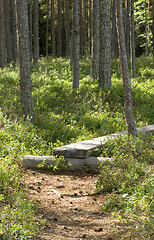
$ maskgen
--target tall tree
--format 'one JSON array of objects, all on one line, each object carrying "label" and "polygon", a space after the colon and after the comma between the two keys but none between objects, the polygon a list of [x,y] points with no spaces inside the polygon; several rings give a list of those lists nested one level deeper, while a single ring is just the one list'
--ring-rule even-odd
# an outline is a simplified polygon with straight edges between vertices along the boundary
[{"label": "tall tree", "polygon": [[39,59],[39,28],[38,13],[39,12],[38,9],[38,0],[33,0],[33,17],[34,21],[33,22],[33,57],[34,63],[37,63]]},{"label": "tall tree", "polygon": [[55,47],[56,49],[55,40],[55,17],[54,4],[54,0],[51,0],[51,49],[53,51],[51,51],[54,58],[56,54],[56,50]]},{"label": "tall tree", "polygon": [[81,0],[79,0],[80,8],[80,20],[79,18],[80,26],[80,55],[82,59],[83,56],[83,1]]},{"label": "tall tree", "polygon": [[13,61],[16,62],[17,58],[17,37],[16,22],[16,15],[15,4],[15,0],[11,0],[10,3],[10,19],[11,25],[12,41],[12,53]]},{"label": "tall tree", "polygon": [[3,3],[5,3],[1,0],[0,3],[0,66],[1,68],[5,67],[5,66],[7,62],[7,57],[6,46],[5,29],[4,14],[4,7]]},{"label": "tall tree", "polygon": [[30,43],[30,61],[32,61],[32,11],[33,5],[32,4],[32,0],[29,0],[29,37],[30,41],[29,39]]},{"label": "tall tree", "polygon": [[30,71],[30,56],[29,35],[28,20],[27,1],[25,0],[16,0],[16,7],[17,27],[18,47],[18,59],[19,63],[20,79],[20,95],[22,110],[23,113],[26,118],[29,117],[33,121],[33,117],[32,113],[33,109],[32,94],[31,84]]},{"label": "tall tree", "polygon": [[62,13],[61,0],[57,0],[58,17],[58,31],[57,29],[58,33],[58,57],[62,56]]},{"label": "tall tree", "polygon": [[5,28],[6,43],[7,53],[7,62],[9,63],[13,61],[12,50],[12,38],[10,17],[10,5],[9,0],[4,0],[4,12]]},{"label": "tall tree", "polygon": [[48,45],[49,31],[49,0],[47,0],[47,10],[46,23],[46,58],[48,61]]},{"label": "tall tree", "polygon": [[121,64],[122,74],[123,81],[124,97],[124,101],[125,107],[124,105],[125,112],[125,116],[128,132],[129,136],[130,135],[136,136],[137,134],[134,119],[132,111],[133,100],[132,96],[132,92],[129,74],[128,67],[127,57],[125,43],[125,39],[123,22],[122,9],[122,5],[121,0],[116,0],[117,21],[118,33],[119,48]]},{"label": "tall tree", "polygon": [[130,0],[125,0],[125,11],[126,9],[125,16],[125,27],[126,25],[125,33],[125,37],[126,45],[127,57],[129,60],[130,51],[129,53],[130,49]]},{"label": "tall tree", "polygon": [[116,13],[115,8],[115,0],[113,0],[112,3],[112,26],[111,41],[111,55],[113,59],[116,55],[115,53],[116,43],[116,16],[115,11]]},{"label": "tall tree", "polygon": [[135,78],[136,74],[136,70],[135,57],[135,33],[134,18],[134,0],[131,0],[131,73],[133,78]]},{"label": "tall tree", "polygon": [[86,31],[87,33],[86,20],[86,14],[87,6],[87,2],[83,0],[83,55],[86,56],[86,48],[87,40],[87,36]]},{"label": "tall tree", "polygon": [[89,54],[91,57],[91,53],[92,41],[92,0],[88,0],[88,36],[89,50]]},{"label": "tall tree", "polygon": [[66,11],[65,9],[66,13],[66,55],[69,56],[70,56],[70,11],[69,4],[69,0],[65,0],[65,7]]},{"label": "tall tree", "polygon": [[94,79],[98,79],[99,77],[99,19],[100,21],[99,16],[99,0],[95,0],[94,2],[93,0],[93,30],[92,47],[92,76]]},{"label": "tall tree", "polygon": [[73,0],[73,33],[72,31],[73,37],[73,44],[72,48],[73,54],[72,53],[73,61],[73,88],[76,89],[79,87],[79,66],[80,52],[79,31],[79,0]]},{"label": "tall tree", "polygon": [[100,42],[100,47],[99,66],[99,86],[103,88],[105,86],[107,86],[109,88],[111,88],[111,37],[110,18],[110,1],[108,0],[100,0]]},{"label": "tall tree", "polygon": [[153,58],[154,56],[154,0],[152,0],[152,28],[153,42]]}]

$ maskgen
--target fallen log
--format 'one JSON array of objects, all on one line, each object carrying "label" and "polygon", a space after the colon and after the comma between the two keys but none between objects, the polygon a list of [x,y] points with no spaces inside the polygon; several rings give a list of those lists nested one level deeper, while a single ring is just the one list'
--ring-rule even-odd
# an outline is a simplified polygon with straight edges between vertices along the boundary
[{"label": "fallen log", "polygon": [[[112,158],[96,157],[88,157],[84,159],[65,158],[65,159],[69,164],[70,162],[70,166],[66,167],[70,170],[81,170],[86,169],[97,170],[101,163],[103,165],[107,164],[108,161],[113,161],[113,159]],[[47,169],[51,168],[50,167],[55,165],[54,157],[50,156],[39,156],[29,155],[25,155],[23,158],[22,162],[22,166],[28,168],[36,169],[39,168],[39,165],[42,165],[42,168]]]}]

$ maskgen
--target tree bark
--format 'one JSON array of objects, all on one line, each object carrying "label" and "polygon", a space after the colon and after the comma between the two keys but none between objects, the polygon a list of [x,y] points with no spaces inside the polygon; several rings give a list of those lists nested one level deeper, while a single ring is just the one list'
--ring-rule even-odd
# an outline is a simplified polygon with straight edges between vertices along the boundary
[{"label": "tree bark", "polygon": [[79,19],[80,23],[80,56],[82,59],[83,55],[83,4],[82,0],[79,0],[80,10],[80,21]]},{"label": "tree bark", "polygon": [[16,17],[15,4],[15,0],[11,0],[10,3],[10,18],[11,22],[10,20],[11,25],[12,41],[12,53],[13,61],[16,62],[17,60],[17,36],[16,21]]},{"label": "tree bark", "polygon": [[66,14],[66,55],[69,56],[70,56],[70,13],[69,4],[69,0],[65,0],[65,4]]},{"label": "tree bark", "polygon": [[4,14],[4,7],[3,3],[5,3],[1,0],[0,3],[0,67],[3,68],[4,68],[7,62],[7,56],[6,45],[5,30]]},{"label": "tree bark", "polygon": [[58,57],[62,56],[62,20],[61,5],[61,0],[57,0],[57,4],[58,14]]},{"label": "tree bark", "polygon": [[33,52],[32,47],[32,8],[33,8],[32,4],[32,0],[30,0],[29,3],[29,35],[30,49],[30,61],[32,61],[32,57],[33,53],[31,52]]},{"label": "tree bark", "polygon": [[91,56],[92,41],[92,0],[88,0],[88,38],[89,52],[89,56]]},{"label": "tree bark", "polygon": [[55,41],[55,17],[54,4],[54,0],[51,0],[51,52],[53,57],[55,57],[56,53],[56,49],[54,48],[56,48]]},{"label": "tree bark", "polygon": [[153,42],[153,58],[154,56],[154,0],[152,0],[152,28]]},{"label": "tree bark", "polygon": [[47,0],[47,10],[46,23],[46,58],[48,62],[48,45],[49,31],[49,0]]},{"label": "tree bark", "polygon": [[134,79],[136,76],[136,71],[135,56],[135,28],[134,24],[135,26],[134,21],[134,0],[131,0],[131,74]]},{"label": "tree bark", "polygon": [[9,0],[4,0],[4,11],[5,15],[4,13],[5,29],[6,42],[7,54],[7,63],[9,63],[13,61],[12,50],[13,46],[12,45],[12,37],[11,28],[10,13],[10,7]]},{"label": "tree bark", "polygon": [[18,59],[19,63],[20,79],[20,95],[22,110],[24,117],[26,118],[28,117],[31,121],[33,120],[32,109],[33,111],[32,92],[31,88],[30,67],[30,55],[29,38],[28,17],[27,5],[27,1],[23,0],[16,0],[16,7],[17,27],[18,47]]},{"label": "tree bark", "polygon": [[73,34],[73,45],[72,49],[73,53],[73,89],[75,89],[79,88],[79,66],[80,52],[79,31],[79,0],[73,0]]},{"label": "tree bark", "polygon": [[87,53],[86,49],[87,39],[87,34],[86,19],[86,12],[87,8],[86,1],[83,0],[83,54],[85,57]]},{"label": "tree bark", "polygon": [[121,0],[116,0],[117,21],[118,33],[119,48],[121,64],[122,74],[123,81],[124,97],[124,102],[125,116],[128,132],[129,136],[130,135],[136,136],[137,134],[133,115],[132,110],[133,101],[132,96],[132,92],[130,80],[129,75],[128,67],[126,50],[125,43],[125,39],[123,22],[122,9],[122,5]]},{"label": "tree bark", "polygon": [[115,58],[116,56],[115,50],[116,46],[116,16],[115,11],[116,13],[115,8],[115,0],[113,0],[112,5],[112,26],[111,41],[111,54],[112,58]]},{"label": "tree bark", "polygon": [[125,23],[126,28],[125,35],[126,43],[127,59],[129,59],[130,53],[130,0],[125,0],[125,6],[126,14],[125,19],[126,25]]},{"label": "tree bark", "polygon": [[99,20],[100,22],[99,15],[99,0],[93,0],[93,30],[92,47],[92,76],[94,79],[98,79],[99,77]]},{"label": "tree bark", "polygon": [[110,1],[108,0],[100,0],[100,42],[100,47],[99,66],[99,86],[103,88],[105,86],[109,88],[111,88],[111,37],[110,18]]},{"label": "tree bark", "polygon": [[33,58],[35,65],[38,62],[39,58],[39,24],[38,20],[39,22],[38,17],[38,0],[33,0],[33,19],[34,17],[33,26]]}]

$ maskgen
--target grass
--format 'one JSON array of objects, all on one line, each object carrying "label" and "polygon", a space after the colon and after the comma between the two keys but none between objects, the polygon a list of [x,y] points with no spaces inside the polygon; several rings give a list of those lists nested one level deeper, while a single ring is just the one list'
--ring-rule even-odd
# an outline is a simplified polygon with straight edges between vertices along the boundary
[{"label": "grass", "polygon": [[[33,238],[39,229],[41,220],[35,220],[35,207],[31,201],[29,201],[24,193],[24,187],[20,184],[23,173],[21,166],[21,160],[24,154],[47,155],[52,155],[53,148],[59,146],[70,143],[101,136],[119,131],[126,130],[124,111],[123,90],[120,69],[120,65],[118,60],[114,60],[112,64],[112,86],[111,90],[99,88],[96,80],[91,79],[90,75],[90,61],[85,59],[80,62],[80,88],[76,91],[72,90],[72,71],[70,67],[69,60],[65,58],[54,59],[50,58],[48,64],[43,57],[37,66],[31,64],[31,74],[33,94],[34,124],[23,120],[20,107],[20,94],[18,68],[12,65],[7,66],[2,71],[0,68],[0,177],[0,200],[4,205],[0,210],[1,214],[0,221],[0,237],[3,239],[12,239],[16,236],[19,239],[28,239]],[[136,211],[141,205],[148,206],[149,202],[145,196],[145,188],[151,198],[151,185],[152,160],[146,160],[153,157],[150,144],[146,145],[147,141],[153,141],[151,137],[151,140],[139,139],[135,142],[128,143],[128,139],[119,139],[117,143],[109,143],[109,147],[105,148],[101,154],[105,154],[116,157],[118,165],[110,166],[106,166],[106,169],[101,168],[101,174],[98,179],[97,188],[105,188],[104,191],[114,192],[114,197],[104,204],[104,208],[115,210],[114,205],[118,206],[118,210],[119,216],[124,216],[122,215],[131,201],[131,212]],[[137,77],[132,80],[132,86],[134,102],[133,110],[137,128],[148,124],[153,124],[154,80],[154,62],[152,58],[142,58],[136,59],[137,65]],[[128,184],[131,177],[133,186],[132,191],[129,189]],[[128,167],[125,172],[121,167],[124,161]],[[143,207],[141,213],[151,211],[147,208]],[[121,205],[123,196],[126,196],[125,205]],[[121,178],[119,179],[118,171],[122,171]],[[25,219],[22,217],[26,207]],[[134,152],[136,157],[132,156],[132,147]],[[140,172],[136,173],[132,166],[135,166],[135,170]],[[29,219],[29,225],[24,224]],[[138,145],[140,148],[140,153],[138,153]],[[105,178],[101,177],[105,172]],[[136,221],[132,214],[132,220]],[[124,151],[129,148],[128,152]],[[116,149],[115,153],[112,149]]]}]

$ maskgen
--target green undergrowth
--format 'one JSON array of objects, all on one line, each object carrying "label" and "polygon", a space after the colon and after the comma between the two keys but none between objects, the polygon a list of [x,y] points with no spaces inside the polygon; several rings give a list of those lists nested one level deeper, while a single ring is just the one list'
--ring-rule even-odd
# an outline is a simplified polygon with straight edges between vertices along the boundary
[{"label": "green undergrowth", "polygon": [[153,199],[154,191],[154,174],[153,176],[154,168],[153,169],[154,151],[153,146],[154,140],[154,136],[150,135],[141,134],[136,138],[129,137],[125,136],[120,136],[115,140],[111,140],[98,151],[97,155],[105,157],[111,157],[113,161],[108,160],[104,166],[100,166],[100,174],[96,183],[96,190],[102,190],[107,193],[110,193],[103,204],[103,210],[108,211],[112,213],[112,215],[125,222],[131,226],[129,233],[131,239],[139,239],[139,237],[142,239],[152,239],[153,235],[153,227],[154,221],[153,217],[154,211],[154,203]]},{"label": "green undergrowth", "polygon": [[[72,90],[72,69],[71,71],[69,60],[65,58],[54,59],[50,58],[48,62],[42,57],[37,65],[31,64],[31,74],[33,94],[34,124],[23,120],[20,104],[20,93],[18,67],[10,65],[0,70],[0,204],[0,238],[5,239],[28,239],[33,238],[41,226],[39,218],[36,222],[35,215],[35,207],[32,201],[28,200],[21,182],[23,174],[21,166],[21,160],[24,155],[52,155],[53,148],[70,143],[101,136],[120,131],[126,130],[124,114],[124,109],[123,90],[121,77],[119,60],[114,60],[112,64],[112,86],[111,90],[99,88],[97,81],[90,78],[90,60],[83,59],[80,64],[80,88],[77,90]],[[132,86],[134,101],[134,106],[133,111],[137,127],[148,125],[153,123],[153,115],[154,77],[153,58],[141,58],[136,60],[137,64],[137,77],[132,80]],[[147,173],[141,176],[143,186],[145,178],[150,180],[148,164],[152,164],[149,159],[149,163],[142,156],[142,163],[139,161],[139,170],[145,172],[145,166],[147,166]],[[113,177],[113,182],[110,187],[110,182],[105,184],[107,190],[109,188],[111,192],[117,188],[117,179]],[[138,160],[133,160],[127,154],[123,153],[126,159],[128,158],[131,166],[138,164]],[[120,180],[124,184],[124,189],[128,186],[124,180],[125,174],[122,174]],[[55,171],[60,165],[60,159],[56,159]],[[121,142],[121,151],[124,151],[125,142]],[[109,156],[113,154],[112,143],[110,149],[111,153],[107,150]],[[107,175],[111,166],[107,166],[109,169],[104,170]],[[135,183],[140,180],[140,177],[136,177]],[[121,192],[118,196],[122,196],[126,192]],[[97,187],[101,187],[101,180]],[[133,196],[129,192],[127,196]]]}]

